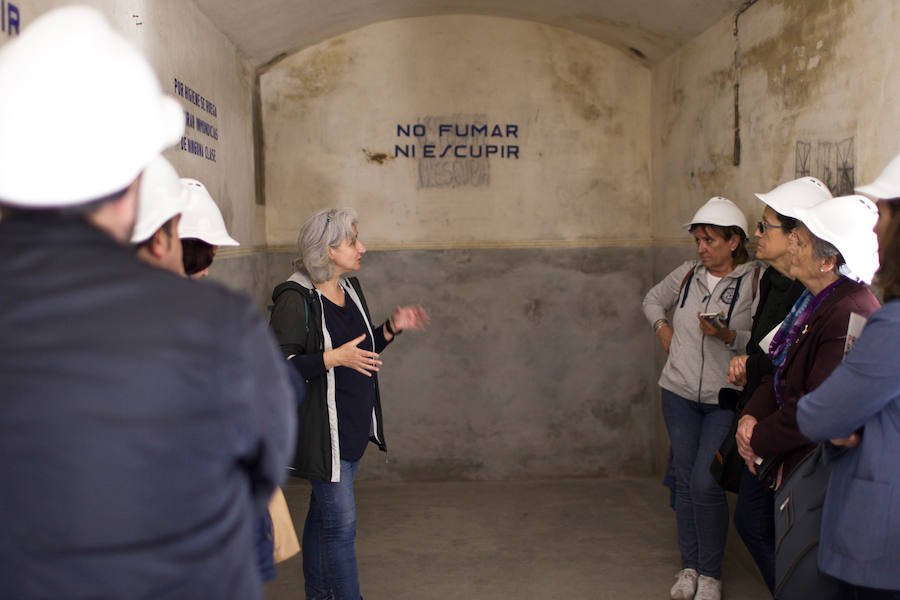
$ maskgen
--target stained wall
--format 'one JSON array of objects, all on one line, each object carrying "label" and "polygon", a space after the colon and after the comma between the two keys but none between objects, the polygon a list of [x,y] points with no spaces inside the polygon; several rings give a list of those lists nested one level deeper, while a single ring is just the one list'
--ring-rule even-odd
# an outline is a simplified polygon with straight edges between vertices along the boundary
[{"label": "stained wall", "polygon": [[[724,195],[738,203],[755,223],[763,206],[752,193],[766,191],[787,180],[807,174],[821,178],[836,193],[852,193],[853,183],[871,181],[900,148],[896,133],[900,120],[900,110],[892,100],[900,90],[900,81],[894,76],[900,51],[891,39],[900,19],[900,7],[890,0],[832,0],[814,3],[804,0],[759,0],[739,17],[735,36],[734,17],[727,17],[660,63],[652,72],[653,206],[651,217],[658,241],[664,245],[684,243],[684,234],[678,229],[709,196]],[[735,129],[734,83],[739,83],[740,165],[734,165]]]},{"label": "stained wall", "polygon": [[[592,39],[536,23],[492,17],[446,16],[396,20],[365,27],[284,58],[261,76],[268,239],[278,252],[270,272],[272,284],[287,277],[298,227],[313,211],[332,206],[354,206],[360,214],[360,236],[369,247],[360,276],[378,322],[398,303],[421,302],[433,319],[427,333],[407,333],[385,352],[381,380],[390,460],[371,452],[361,476],[394,479],[494,479],[649,474],[653,460],[653,366],[639,358],[652,353],[652,341],[638,307],[649,281],[650,131],[650,72],[639,62]],[[454,158],[457,148],[516,145],[517,157]],[[457,135],[471,124],[487,126],[488,135]],[[426,145],[433,144],[435,157],[426,157]]]}]

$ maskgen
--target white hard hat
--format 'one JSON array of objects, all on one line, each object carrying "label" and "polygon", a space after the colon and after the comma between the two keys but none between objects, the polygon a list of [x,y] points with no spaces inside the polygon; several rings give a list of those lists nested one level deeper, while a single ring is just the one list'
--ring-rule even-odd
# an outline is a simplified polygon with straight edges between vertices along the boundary
[{"label": "white hard hat", "polygon": [[188,193],[181,184],[177,173],[172,165],[162,156],[157,156],[145,169],[141,178],[137,218],[131,241],[136,244],[146,241],[164,224],[178,214],[183,213],[188,203]]},{"label": "white hard hat", "polygon": [[816,178],[807,176],[789,181],[778,186],[767,193],[756,193],[755,196],[778,213],[791,218],[797,218],[796,209],[809,207],[833,197],[826,185]]},{"label": "white hard hat", "polygon": [[748,237],[748,231],[747,220],[744,214],[737,205],[728,199],[720,196],[716,196],[709,199],[694,215],[691,221],[683,226],[684,229],[690,230],[692,226],[699,224],[708,224],[717,225],[725,227],[736,226],[742,230],[745,238]]},{"label": "white hard hat", "polygon": [[894,200],[900,198],[900,154],[892,160],[891,160],[874,182],[870,184],[861,186],[854,188],[858,192],[878,199],[887,200]]},{"label": "white hard hat", "polygon": [[813,235],[832,244],[843,256],[845,263],[840,269],[841,275],[869,284],[879,266],[877,235],[872,230],[878,218],[877,208],[871,200],[860,195],[850,195],[833,198],[810,207],[797,209],[797,218],[802,221]]},{"label": "white hard hat", "polygon": [[203,184],[195,179],[187,178],[181,178],[181,184],[188,194],[189,202],[182,215],[179,226],[179,238],[195,238],[215,246],[239,246],[238,242],[229,236],[221,212]]},{"label": "white hard hat", "polygon": [[70,6],[48,12],[26,27],[21,35],[3,47],[0,56],[0,203],[26,208],[49,208],[79,205],[124,190],[156,155],[179,140],[184,128],[184,114],[176,100],[163,94],[156,76],[147,61],[122,37],[113,31],[103,15],[94,8]]}]

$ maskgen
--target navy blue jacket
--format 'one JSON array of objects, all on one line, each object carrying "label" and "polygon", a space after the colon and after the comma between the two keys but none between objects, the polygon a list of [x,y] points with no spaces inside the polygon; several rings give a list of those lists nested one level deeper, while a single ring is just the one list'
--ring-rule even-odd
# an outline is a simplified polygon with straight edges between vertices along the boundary
[{"label": "navy blue jacket", "polygon": [[847,357],[817,389],[799,400],[797,421],[801,432],[815,442],[846,437],[862,427],[861,444],[836,459],[829,483],[824,508],[818,563],[823,572],[856,585],[900,591],[900,432],[900,306],[900,299],[894,299],[870,316],[862,334]]},{"label": "navy blue jacket", "polygon": [[254,599],[263,597],[254,547],[254,524],[289,465],[295,433],[295,405],[282,356],[250,300],[214,284],[194,282],[141,264],[130,250],[96,229],[74,218],[43,216],[4,218],[0,227],[0,598]]}]

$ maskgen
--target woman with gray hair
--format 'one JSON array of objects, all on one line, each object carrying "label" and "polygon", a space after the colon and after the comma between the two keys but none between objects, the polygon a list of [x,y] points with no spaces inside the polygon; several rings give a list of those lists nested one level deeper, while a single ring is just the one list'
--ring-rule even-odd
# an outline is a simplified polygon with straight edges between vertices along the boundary
[{"label": "woman with gray hair", "polygon": [[398,306],[382,325],[374,328],[358,279],[345,275],[358,270],[366,247],[358,239],[358,216],[352,208],[318,211],[302,225],[298,239],[299,256],[294,260],[294,274],[274,289],[271,325],[285,355],[306,383],[305,397],[298,409],[298,439],[291,474],[308,479],[311,485],[310,503],[302,538],[305,587],[307,599],[357,600],[361,598],[354,544],[356,529],[356,511],[352,483],[369,440],[385,451],[377,373],[381,365],[380,352],[405,329],[423,329],[429,319],[422,306]]},{"label": "woman with gray hair", "polygon": [[867,287],[878,267],[877,240],[872,229],[878,217],[874,204],[861,196],[845,196],[827,200],[808,208],[798,208],[795,212],[801,223],[791,232],[791,275],[807,287],[778,329],[769,347],[769,355],[777,372],[764,378],[751,398],[740,419],[736,437],[740,453],[752,474],[762,459],[776,466],[768,481],[774,489],[813,448],[813,443],[800,433],[796,419],[797,401],[820,385],[842,360],[851,312],[866,318],[881,305]]}]

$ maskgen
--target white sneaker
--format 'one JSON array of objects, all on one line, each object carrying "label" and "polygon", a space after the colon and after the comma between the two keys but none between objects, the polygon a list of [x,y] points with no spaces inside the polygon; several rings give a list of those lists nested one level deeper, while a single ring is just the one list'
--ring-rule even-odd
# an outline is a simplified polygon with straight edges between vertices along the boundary
[{"label": "white sneaker", "polygon": [[698,572],[694,569],[683,569],[676,575],[677,580],[670,590],[670,596],[671,600],[693,600],[698,583]]},{"label": "white sneaker", "polygon": [[693,600],[721,600],[721,580],[701,575],[698,580],[696,594]]}]

